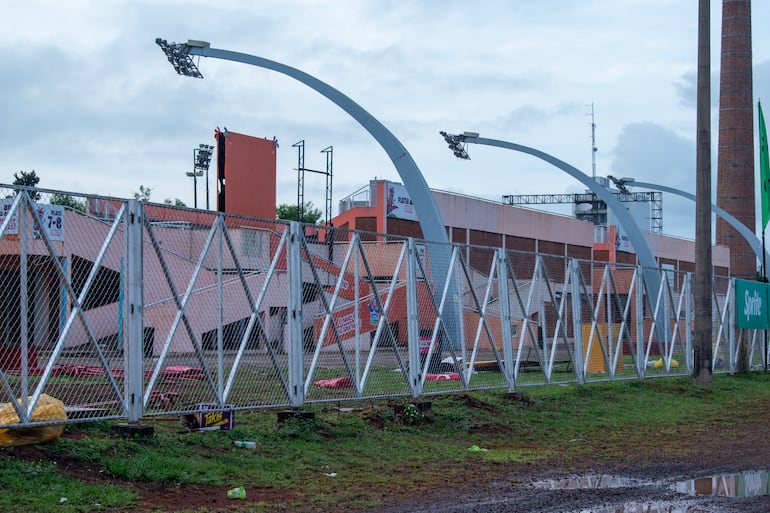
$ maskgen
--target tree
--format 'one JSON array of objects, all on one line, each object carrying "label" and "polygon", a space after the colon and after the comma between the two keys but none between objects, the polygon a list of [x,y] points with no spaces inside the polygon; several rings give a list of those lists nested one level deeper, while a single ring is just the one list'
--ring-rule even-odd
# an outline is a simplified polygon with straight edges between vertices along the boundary
[{"label": "tree", "polygon": [[80,201],[75,199],[69,195],[59,193],[55,193],[51,195],[50,204],[55,205],[61,205],[82,213],[86,213],[86,206],[85,201]]},{"label": "tree", "polygon": [[300,219],[299,209],[297,205],[281,204],[276,208],[276,218],[284,220],[301,221],[311,224],[315,224],[322,218],[322,212],[313,206],[312,202],[308,202],[304,204],[303,213],[303,219]]},{"label": "tree", "polygon": [[139,201],[145,202],[149,202],[151,197],[151,193],[152,189],[141,185],[139,187],[139,191],[134,193],[134,198]]},{"label": "tree", "polygon": [[183,201],[178,198],[167,198],[164,200],[164,204],[177,206],[180,207],[186,207],[186,205]]},{"label": "tree", "polygon": [[[31,172],[21,171],[14,173],[14,178],[13,185],[29,187],[35,188],[41,179],[37,175],[35,170],[29,171]],[[30,191],[29,194],[30,198],[34,201],[38,201],[41,196],[39,192]]]}]

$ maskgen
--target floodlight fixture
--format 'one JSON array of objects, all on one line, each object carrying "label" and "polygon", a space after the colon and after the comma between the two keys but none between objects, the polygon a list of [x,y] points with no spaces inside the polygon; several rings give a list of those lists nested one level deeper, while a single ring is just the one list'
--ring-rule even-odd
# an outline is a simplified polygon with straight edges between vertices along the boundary
[{"label": "floodlight fixture", "polygon": [[617,178],[612,175],[607,175],[607,178],[613,182],[620,192],[625,194],[629,194],[630,192],[626,185],[635,181],[634,178],[628,177]]},{"label": "floodlight fixture", "polygon": [[[462,135],[450,134],[444,131],[438,132],[443,136],[448,145],[448,146],[453,153],[455,157],[466,160],[471,160],[466,150],[463,143],[466,137],[473,137],[466,135],[468,132]],[[477,133],[474,137],[478,137]]]},{"label": "floodlight fixture", "polygon": [[207,171],[210,165],[212,154],[214,148],[212,145],[200,144],[198,149],[194,150],[195,154],[195,169],[202,172]]},{"label": "floodlight fixture", "polygon": [[195,78],[204,78],[198,69],[189,53],[190,47],[198,47],[202,48],[209,47],[207,42],[189,40],[188,43],[169,43],[165,40],[160,38],[156,38],[156,42],[178,74]]}]

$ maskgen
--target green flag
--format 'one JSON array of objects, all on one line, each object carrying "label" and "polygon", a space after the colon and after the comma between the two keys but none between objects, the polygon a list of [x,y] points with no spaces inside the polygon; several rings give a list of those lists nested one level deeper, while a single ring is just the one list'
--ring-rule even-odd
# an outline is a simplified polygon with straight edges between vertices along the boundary
[{"label": "green flag", "polygon": [[770,217],[770,158],[768,154],[768,140],[765,122],[761,106],[761,102],[758,102],[759,130],[759,150],[760,170],[762,210],[762,231],[764,231]]}]

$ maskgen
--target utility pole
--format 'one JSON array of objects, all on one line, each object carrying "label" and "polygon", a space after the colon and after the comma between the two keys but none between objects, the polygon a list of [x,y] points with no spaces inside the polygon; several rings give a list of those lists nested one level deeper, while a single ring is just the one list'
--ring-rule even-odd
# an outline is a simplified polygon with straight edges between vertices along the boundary
[{"label": "utility pole", "polygon": [[697,84],[696,160],[696,231],[695,252],[694,303],[695,310],[693,378],[696,385],[708,385],[712,384],[712,302],[711,298],[712,284],[711,207],[711,140],[710,117],[710,23],[709,0],[699,0],[698,19]]}]

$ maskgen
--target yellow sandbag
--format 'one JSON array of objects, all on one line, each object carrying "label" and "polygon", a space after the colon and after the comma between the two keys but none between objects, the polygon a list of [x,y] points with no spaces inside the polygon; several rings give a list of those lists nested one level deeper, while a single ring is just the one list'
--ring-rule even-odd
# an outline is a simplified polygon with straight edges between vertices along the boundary
[{"label": "yellow sandbag", "polygon": [[[65,426],[62,422],[61,424],[20,428],[10,428],[0,429],[0,447],[4,447],[35,444],[48,442],[60,438]],[[30,421],[34,422],[63,421],[67,419],[63,402],[46,394],[42,394],[33,410]],[[16,424],[20,420],[12,403],[4,403],[0,409],[0,425]]]},{"label": "yellow sandbag", "polygon": [[[659,369],[663,367],[664,364],[663,359],[658,359],[660,360],[655,361],[654,366],[655,369]],[[671,359],[669,366],[671,368],[678,368],[679,364],[677,360],[673,359]]]}]

